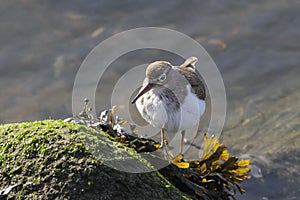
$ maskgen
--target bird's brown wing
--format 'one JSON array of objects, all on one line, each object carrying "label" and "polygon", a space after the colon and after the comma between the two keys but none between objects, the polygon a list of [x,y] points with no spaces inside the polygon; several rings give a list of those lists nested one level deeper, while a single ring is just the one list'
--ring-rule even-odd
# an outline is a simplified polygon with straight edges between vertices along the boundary
[{"label": "bird's brown wing", "polygon": [[192,57],[188,59],[187,58],[186,62],[179,66],[174,67],[174,69],[184,76],[190,84],[193,90],[193,91],[197,96],[199,98],[203,100],[205,100],[206,96],[205,86],[203,82],[201,81],[200,74],[194,65],[198,58]]}]

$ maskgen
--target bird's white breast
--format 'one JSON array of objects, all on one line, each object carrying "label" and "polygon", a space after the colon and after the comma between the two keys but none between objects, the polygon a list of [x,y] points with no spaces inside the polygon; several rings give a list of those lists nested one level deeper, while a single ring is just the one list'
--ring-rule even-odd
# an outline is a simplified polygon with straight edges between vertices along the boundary
[{"label": "bird's white breast", "polygon": [[163,128],[166,123],[168,118],[166,110],[163,101],[159,97],[159,96],[155,94],[154,94],[151,89],[149,92],[145,93],[142,97],[137,100],[136,105],[137,108],[139,112],[145,120],[153,126],[159,128]]},{"label": "bird's white breast", "polygon": [[198,98],[191,90],[191,86],[189,84],[187,87],[188,92],[186,97],[185,97],[178,110],[173,110],[169,109],[163,101],[163,99],[165,100],[168,98],[161,98],[157,95],[151,90],[143,95],[142,97],[138,99],[136,105],[138,110],[144,119],[149,123],[155,127],[160,128],[164,128],[170,132],[176,132],[179,130],[183,130],[191,128],[196,125],[199,121],[205,110],[205,101]]}]

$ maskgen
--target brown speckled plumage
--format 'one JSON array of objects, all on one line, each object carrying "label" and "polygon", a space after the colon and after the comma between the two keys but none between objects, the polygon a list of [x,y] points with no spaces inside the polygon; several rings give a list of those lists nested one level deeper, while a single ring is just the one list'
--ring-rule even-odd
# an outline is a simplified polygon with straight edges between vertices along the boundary
[{"label": "brown speckled plumage", "polygon": [[199,72],[198,71],[194,65],[196,61],[197,63],[197,58],[193,57],[191,57],[185,61],[182,65],[174,67],[174,69],[184,76],[190,84],[193,90],[193,91],[197,96],[199,98],[203,100],[205,100],[206,96],[205,87],[203,83],[200,78],[201,77]]}]

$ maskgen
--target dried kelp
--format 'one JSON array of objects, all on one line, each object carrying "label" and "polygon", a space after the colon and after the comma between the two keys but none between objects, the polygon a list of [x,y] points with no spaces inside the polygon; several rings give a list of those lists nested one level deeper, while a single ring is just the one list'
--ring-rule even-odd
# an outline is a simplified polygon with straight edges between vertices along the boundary
[{"label": "dried kelp", "polygon": [[246,166],[250,166],[250,160],[238,160],[238,158],[230,156],[226,146],[222,145],[216,136],[209,137],[205,133],[204,138],[203,157],[199,160],[185,161],[182,155],[172,156],[171,165],[159,171],[169,178],[172,183],[180,189],[190,194],[203,199],[235,199],[234,196],[237,190],[242,194],[246,191],[237,185],[247,178],[246,174],[251,170]]}]

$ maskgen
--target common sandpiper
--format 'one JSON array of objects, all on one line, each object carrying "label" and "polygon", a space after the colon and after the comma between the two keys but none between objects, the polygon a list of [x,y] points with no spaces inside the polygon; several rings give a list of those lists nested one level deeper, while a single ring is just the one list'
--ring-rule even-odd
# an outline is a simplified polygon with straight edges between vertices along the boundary
[{"label": "common sandpiper", "polygon": [[205,110],[206,102],[205,104],[206,93],[204,84],[201,80],[201,77],[194,64],[199,60],[195,57],[190,57],[181,66],[174,66],[165,61],[157,61],[150,64],[146,70],[146,77],[143,82],[141,89],[132,101],[133,105],[135,103],[139,112],[144,119],[153,126],[161,129],[161,148],[164,148],[165,138],[165,131],[176,134],[179,130],[181,132],[180,153],[183,154],[183,146],[186,128],[188,129],[196,125],[199,121]]}]

